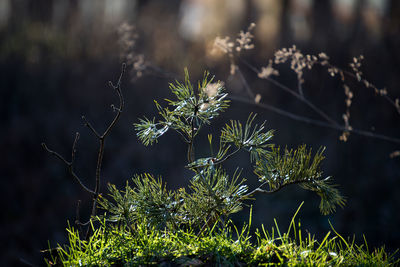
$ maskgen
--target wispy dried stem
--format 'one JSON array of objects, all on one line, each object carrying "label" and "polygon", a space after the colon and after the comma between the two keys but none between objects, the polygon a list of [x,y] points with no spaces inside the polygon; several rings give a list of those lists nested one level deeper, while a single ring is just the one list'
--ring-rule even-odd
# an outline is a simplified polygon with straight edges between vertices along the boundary
[{"label": "wispy dried stem", "polygon": [[[345,126],[336,126],[326,122],[299,115],[295,114],[273,106],[265,103],[255,103],[254,100],[232,95],[231,94],[228,98],[232,100],[259,107],[273,112],[291,119],[309,124],[332,129],[340,131],[345,131],[347,130]],[[350,132],[358,135],[386,141],[397,144],[400,144],[400,139],[392,137],[363,130],[352,128]]]},{"label": "wispy dried stem", "polygon": [[[335,121],[328,115],[320,109],[307,99],[301,94],[291,89],[285,85],[275,80],[270,77],[265,77],[265,79],[280,89],[290,94],[295,97],[299,100],[304,103],[308,106],[323,118],[327,121],[333,125],[339,126],[339,124]],[[256,67],[252,65],[241,57],[238,57],[239,61],[241,62],[256,74],[259,74],[260,72]],[[301,91],[302,93],[302,88]]]},{"label": "wispy dried stem", "polygon": [[[341,70],[342,73],[356,80],[361,83],[367,88],[371,88],[374,92],[377,95],[381,96],[395,108],[397,113],[400,115],[400,109],[399,100],[398,98],[394,98],[390,96],[386,88],[380,89],[370,82],[362,77],[362,73],[358,72],[354,73],[346,70]],[[329,63],[328,63],[327,67],[339,69],[335,66]],[[344,76],[342,76],[342,79],[344,79]],[[357,71],[355,70],[353,69],[353,71]]]}]

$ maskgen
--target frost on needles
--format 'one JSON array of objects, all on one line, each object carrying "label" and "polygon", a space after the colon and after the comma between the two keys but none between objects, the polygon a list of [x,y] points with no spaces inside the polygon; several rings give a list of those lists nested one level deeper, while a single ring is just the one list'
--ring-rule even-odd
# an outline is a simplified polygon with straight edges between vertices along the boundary
[{"label": "frost on needles", "polygon": [[[337,206],[343,207],[346,201],[330,181],[330,177],[324,177],[320,167],[323,158],[324,147],[313,154],[304,144],[295,149],[283,149],[272,144],[273,131],[266,129],[265,122],[260,125],[254,123],[256,115],[250,114],[245,124],[235,120],[228,122],[221,131],[218,150],[213,154],[212,135],[208,135],[211,155],[205,158],[196,158],[194,149],[197,144],[197,136],[204,126],[210,124],[212,120],[229,107],[229,101],[222,82],[214,82],[207,71],[202,81],[198,82],[196,90],[190,81],[187,69],[185,69],[185,79],[183,83],[177,81],[169,86],[174,98],[166,100],[169,105],[163,106],[155,100],[155,105],[159,113],[160,120],[144,118],[134,125],[139,139],[146,146],[156,143],[162,135],[171,130],[178,133],[187,147],[187,168],[193,172],[190,182],[189,188],[172,191],[167,190],[161,179],[149,174],[136,175],[133,179],[133,188],[128,183],[124,191],[119,191],[113,185],[109,186],[111,201],[101,198],[100,205],[107,211],[109,220],[123,222],[130,228],[138,222],[145,222],[154,227],[173,230],[184,228],[197,229],[198,233],[210,226],[225,225],[229,215],[238,212],[242,208],[244,201],[254,199],[255,195],[260,193],[269,194],[274,193],[286,186],[297,184],[303,188],[317,193],[321,198],[320,209],[323,214],[334,212]],[[249,163],[254,166],[254,172],[260,184],[254,189],[250,189],[238,168],[231,177],[221,164],[243,150],[249,153]]]}]

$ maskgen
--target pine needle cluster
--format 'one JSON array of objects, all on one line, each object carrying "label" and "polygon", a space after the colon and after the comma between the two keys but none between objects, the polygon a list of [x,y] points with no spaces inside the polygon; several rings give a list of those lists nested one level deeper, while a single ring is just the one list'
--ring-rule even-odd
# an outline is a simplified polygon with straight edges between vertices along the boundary
[{"label": "pine needle cluster", "polygon": [[[175,98],[166,100],[168,106],[164,107],[155,100],[155,104],[160,116],[160,120],[144,118],[134,125],[139,139],[146,146],[157,143],[160,137],[170,130],[177,132],[187,147],[187,168],[193,172],[190,182],[189,188],[175,191],[168,191],[161,179],[148,174],[138,175],[133,178],[134,187],[126,186],[125,190],[119,191],[113,185],[109,186],[111,201],[101,197],[100,204],[106,212],[106,220],[122,223],[132,231],[135,223],[144,223],[152,227],[174,231],[181,229],[195,229],[199,234],[212,225],[224,228],[230,215],[241,210],[245,201],[253,199],[256,194],[261,193],[268,194],[276,192],[287,185],[298,184],[303,188],[317,193],[321,198],[320,210],[324,215],[333,212],[337,206],[342,206],[346,203],[335,186],[330,184],[330,177],[324,177],[320,167],[323,159],[324,148],[320,148],[314,155],[304,144],[295,149],[282,149],[272,144],[273,131],[266,129],[265,122],[259,125],[255,123],[256,114],[250,114],[245,124],[232,120],[222,128],[217,153],[204,158],[196,158],[195,152],[196,138],[201,129],[229,107],[229,102],[222,82],[213,82],[213,78],[206,72],[202,81],[195,88],[190,81],[187,69],[185,69],[185,82],[170,83],[170,89]],[[238,168],[231,177],[221,165],[240,151],[246,151],[249,155],[249,164],[254,165],[254,172],[259,181],[259,185],[251,191]],[[212,149],[212,135],[208,135],[208,140]]]}]

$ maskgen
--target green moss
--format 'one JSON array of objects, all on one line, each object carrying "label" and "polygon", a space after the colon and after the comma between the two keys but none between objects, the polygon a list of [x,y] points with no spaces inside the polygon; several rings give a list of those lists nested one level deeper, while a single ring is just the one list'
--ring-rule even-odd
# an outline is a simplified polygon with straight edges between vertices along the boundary
[{"label": "green moss", "polygon": [[144,222],[133,225],[134,231],[130,231],[123,227],[108,224],[103,220],[98,228],[93,227],[94,233],[88,241],[81,239],[77,230],[72,227],[68,227],[69,243],[57,249],[47,261],[48,266],[56,265],[61,266],[146,266],[151,265],[174,266],[272,266],[396,266],[400,261],[387,253],[383,247],[370,252],[366,242],[362,245],[357,245],[353,241],[347,240],[337,233],[332,226],[332,231],[328,232],[322,241],[318,241],[309,233],[305,234],[301,229],[296,227],[293,219],[287,231],[283,235],[277,226],[269,232],[265,230],[263,226],[252,235],[248,234],[249,224],[245,224],[243,228],[239,231],[233,223],[229,222],[226,228],[211,227],[198,236],[192,229],[181,229],[174,232],[150,227]]}]

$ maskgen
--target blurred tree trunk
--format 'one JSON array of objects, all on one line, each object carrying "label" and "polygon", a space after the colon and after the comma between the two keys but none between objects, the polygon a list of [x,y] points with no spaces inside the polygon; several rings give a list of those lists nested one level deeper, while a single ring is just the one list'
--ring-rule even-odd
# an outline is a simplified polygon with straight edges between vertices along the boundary
[{"label": "blurred tree trunk", "polygon": [[282,6],[281,11],[282,9],[281,22],[280,42],[281,43],[277,46],[282,47],[286,47],[291,45],[292,43],[292,35],[290,27],[290,20],[289,22],[290,16],[290,0],[283,0],[282,2]]},{"label": "blurred tree trunk", "polygon": [[244,21],[245,27],[247,27],[251,23],[256,21],[255,14],[256,13],[254,7],[253,1],[245,1],[245,9],[243,18],[248,21]]},{"label": "blurred tree trunk", "polygon": [[398,67],[400,64],[400,50],[398,49],[400,46],[400,0],[391,0],[389,4],[388,11],[388,19],[385,23],[383,28],[385,32],[384,34],[386,43],[388,47],[388,51],[395,60]]},{"label": "blurred tree trunk", "polygon": [[362,38],[363,40],[365,37],[365,26],[363,22],[363,9],[365,6],[365,0],[357,0],[354,10],[354,15],[353,30],[349,37],[349,45],[351,44],[353,45]]},{"label": "blurred tree trunk", "polygon": [[70,25],[77,21],[78,17],[79,10],[78,9],[78,0],[69,0],[69,4],[67,14],[68,24]]},{"label": "blurred tree trunk", "polygon": [[389,12],[388,27],[385,27],[386,30],[390,32],[388,33],[392,35],[397,35],[397,37],[400,37],[399,35],[400,33],[400,1],[398,0],[391,0],[388,8]]},{"label": "blurred tree trunk", "polygon": [[9,25],[12,27],[16,25],[20,24],[25,21],[28,17],[28,2],[23,0],[14,0],[10,1],[11,6],[10,11],[11,14],[10,15]]},{"label": "blurred tree trunk", "polygon": [[336,35],[334,29],[332,7],[331,0],[322,1],[316,0],[313,1],[312,20],[312,41],[317,47],[326,48],[330,45],[335,45]]},{"label": "blurred tree trunk", "polygon": [[31,20],[46,23],[50,22],[52,18],[53,5],[53,1],[43,0],[29,0],[25,1],[28,2],[28,6],[29,16]]}]

